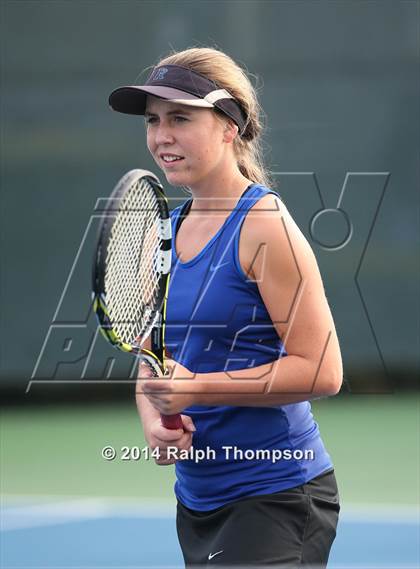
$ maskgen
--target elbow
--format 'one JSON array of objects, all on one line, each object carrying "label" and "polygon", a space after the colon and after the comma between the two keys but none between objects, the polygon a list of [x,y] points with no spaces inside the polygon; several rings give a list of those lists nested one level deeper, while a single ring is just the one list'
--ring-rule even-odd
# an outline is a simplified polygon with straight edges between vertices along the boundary
[{"label": "elbow", "polygon": [[337,395],[340,391],[342,386],[343,380],[343,371],[340,365],[339,368],[335,370],[331,370],[331,373],[326,376],[321,383],[321,391],[320,395],[325,397],[329,397]]},{"label": "elbow", "polygon": [[329,397],[337,395],[340,391],[342,386],[342,377],[338,380],[330,381],[326,390],[326,391],[325,395]]}]

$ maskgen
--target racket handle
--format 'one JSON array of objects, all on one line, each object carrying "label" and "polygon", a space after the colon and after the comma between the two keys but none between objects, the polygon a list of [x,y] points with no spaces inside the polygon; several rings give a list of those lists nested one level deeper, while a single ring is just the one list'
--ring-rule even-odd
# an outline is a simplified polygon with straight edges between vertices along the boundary
[{"label": "racket handle", "polygon": [[[154,358],[152,358],[150,354],[145,354],[143,349],[142,358],[144,362],[147,363],[152,372],[153,376],[157,378],[165,377],[166,371],[164,367],[161,363],[157,364]],[[170,415],[161,415],[161,421],[163,426],[168,429],[175,430],[180,429],[184,430],[182,419],[180,414]],[[157,351],[155,346],[152,346],[155,348],[153,354]]]},{"label": "racket handle", "polygon": [[180,414],[175,414],[177,415],[161,415],[161,418],[162,424],[165,428],[173,430],[178,429],[184,429],[184,428]]}]

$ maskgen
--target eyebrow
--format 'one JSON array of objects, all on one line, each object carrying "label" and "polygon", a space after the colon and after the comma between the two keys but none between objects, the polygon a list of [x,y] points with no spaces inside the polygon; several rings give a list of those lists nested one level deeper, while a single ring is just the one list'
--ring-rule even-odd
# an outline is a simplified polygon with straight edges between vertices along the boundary
[{"label": "eyebrow", "polygon": [[[182,108],[177,108],[175,109],[166,113],[164,113],[168,116],[172,115],[179,114],[191,115],[191,112]],[[159,116],[155,113],[151,113],[153,112],[146,111],[144,114],[144,116]]]}]

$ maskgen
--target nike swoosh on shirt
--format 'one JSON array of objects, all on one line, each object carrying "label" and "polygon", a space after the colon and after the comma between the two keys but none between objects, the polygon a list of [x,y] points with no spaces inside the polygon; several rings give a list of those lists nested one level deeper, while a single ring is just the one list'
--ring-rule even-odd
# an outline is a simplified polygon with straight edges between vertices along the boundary
[{"label": "nike swoosh on shirt", "polygon": [[219,551],[214,553],[210,553],[208,556],[208,560],[210,560],[224,551],[225,550],[221,550]]},{"label": "nike swoosh on shirt", "polygon": [[212,272],[216,271],[220,268],[224,266],[229,264],[229,262],[227,262],[217,265],[210,264],[210,272]]}]

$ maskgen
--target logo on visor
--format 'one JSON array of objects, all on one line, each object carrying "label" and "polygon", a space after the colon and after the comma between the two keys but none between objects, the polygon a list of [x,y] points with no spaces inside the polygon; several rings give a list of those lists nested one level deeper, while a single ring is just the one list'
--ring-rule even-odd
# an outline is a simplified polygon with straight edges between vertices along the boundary
[{"label": "logo on visor", "polygon": [[165,76],[168,71],[168,68],[164,67],[160,68],[158,68],[154,73],[152,77],[152,81],[159,81],[163,80]]}]

